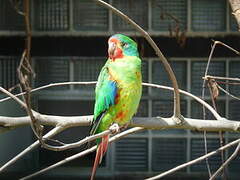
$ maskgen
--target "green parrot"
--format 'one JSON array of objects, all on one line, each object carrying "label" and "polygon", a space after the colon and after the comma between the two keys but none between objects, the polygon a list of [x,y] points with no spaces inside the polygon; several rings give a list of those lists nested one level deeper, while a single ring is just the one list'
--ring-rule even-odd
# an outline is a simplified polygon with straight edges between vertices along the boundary
[{"label": "green parrot", "polygon": [[[127,126],[132,117],[136,112],[139,104],[142,93],[141,59],[140,59],[137,47],[137,43],[130,38],[124,35],[120,34],[115,34],[109,38],[108,43],[108,59],[105,65],[101,70],[96,87],[95,92],[95,96],[94,119],[92,127],[90,134],[93,135],[104,131],[108,129],[111,125],[116,124],[120,126]],[[95,176],[96,170],[102,159],[107,150],[108,144],[109,135],[103,137],[96,140],[97,145],[98,145],[97,149],[91,177],[91,180],[93,180]]]}]

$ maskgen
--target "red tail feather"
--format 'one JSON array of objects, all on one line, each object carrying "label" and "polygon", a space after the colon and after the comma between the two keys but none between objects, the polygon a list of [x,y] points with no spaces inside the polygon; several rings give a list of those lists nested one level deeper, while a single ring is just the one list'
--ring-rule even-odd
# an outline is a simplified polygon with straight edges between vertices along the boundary
[{"label": "red tail feather", "polygon": [[108,146],[109,135],[107,135],[102,138],[102,142],[99,145],[96,152],[94,164],[92,171],[91,178],[91,180],[95,180],[94,179],[96,173],[96,170],[98,166],[101,162],[103,157],[105,154],[107,150]]}]

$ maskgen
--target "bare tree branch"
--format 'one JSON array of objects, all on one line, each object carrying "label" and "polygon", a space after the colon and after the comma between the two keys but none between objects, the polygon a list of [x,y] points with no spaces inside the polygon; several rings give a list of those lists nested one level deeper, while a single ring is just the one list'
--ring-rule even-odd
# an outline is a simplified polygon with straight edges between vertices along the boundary
[{"label": "bare tree branch", "polygon": [[[92,82],[67,82],[53,83],[39,87],[31,90],[30,92],[34,92],[48,88],[57,86],[70,85],[94,85],[98,82],[94,81],[90,81]],[[11,97],[5,97],[7,98],[0,99],[0,103],[11,99]],[[26,94],[26,92],[21,92],[23,93],[16,94],[15,97],[16,97]]]},{"label": "bare tree branch", "polygon": [[[47,171],[59,166],[76,159],[84,156],[90,153],[95,151],[97,147],[96,145],[91,148],[76,154],[56,163],[35,173],[25,177],[21,178],[21,180],[25,180],[36,176],[41,174]],[[119,139],[129,134],[135,133],[144,129],[145,128],[138,127],[134,127],[136,128],[132,128],[118,134],[110,138],[109,141],[110,143]]]},{"label": "bare tree branch", "polygon": [[[213,115],[217,120],[219,120],[223,119],[214,109],[214,108],[207,103],[205,101],[198,97],[188,92],[183,90],[179,90],[179,92],[194,99],[201,104],[207,108]],[[146,83],[144,83],[142,84],[150,87],[165,89],[168,90],[172,90],[173,92],[173,88],[171,87],[169,87],[161,85]]]},{"label": "bare tree branch", "polygon": [[[210,88],[209,88],[212,99],[212,103],[215,110],[216,112],[217,110],[215,100],[216,97],[213,96],[218,96],[218,91],[217,86],[214,90],[212,87],[214,87],[212,86],[218,83],[213,83],[213,79],[211,79],[203,78],[202,91],[202,98],[204,101],[205,97],[205,91],[206,81],[208,81],[208,83],[210,86]],[[217,45],[221,45],[229,49],[239,55],[239,52],[233,48],[220,41],[215,41],[213,40],[214,43],[212,47],[208,58],[207,65],[205,71],[204,77],[207,77],[211,60],[215,49]],[[204,131],[204,145],[205,153],[206,155],[208,151],[207,148],[207,139],[206,135],[207,133],[208,132]],[[210,177],[212,176],[211,171],[210,164],[209,166],[208,158],[206,158],[206,164],[209,176]],[[220,146],[223,146],[223,136],[222,131],[219,131]],[[202,106],[203,114],[203,119],[207,118],[206,117],[206,111],[205,106]],[[222,162],[224,162],[224,155],[222,151],[221,155],[222,159]],[[225,179],[226,179],[225,174],[224,172],[223,177]],[[215,90],[217,91],[212,91]],[[225,170],[224,171],[225,173]]]},{"label": "bare tree branch", "polygon": [[[17,155],[2,166],[0,168],[0,172],[4,171],[7,168],[11,165],[13,164],[21,158],[26,154],[33,150],[35,148],[40,144],[39,141],[35,141],[32,145],[28,146],[27,148]],[[46,138],[50,138],[55,135],[62,131],[63,129],[63,128],[59,126],[57,127],[56,127],[49,132],[45,135],[42,137]]]},{"label": "bare tree branch", "polygon": [[[2,87],[0,85],[0,91],[7,95],[16,101],[20,106],[25,108],[26,111],[27,109],[28,108],[26,104],[18,98],[8,91]],[[33,110],[31,110],[34,114],[39,115],[39,113]]]},{"label": "bare tree branch", "polygon": [[130,126],[145,127],[143,128],[150,129],[187,129],[201,131],[216,131],[214,132],[221,131],[232,131],[239,132],[240,128],[240,123],[239,121],[219,120],[221,121],[211,120],[202,120],[198,119],[184,118],[185,119],[185,123],[181,125],[178,125],[174,124],[174,120],[171,118],[153,117],[151,118],[133,118],[131,123],[128,125]]},{"label": "bare tree branch", "polygon": [[240,98],[233,95],[224,89],[219,85],[217,85],[219,89],[229,96],[232,97],[232,98],[240,101]]},{"label": "bare tree branch", "polygon": [[[42,125],[53,126],[64,126],[68,127],[85,126],[90,126],[90,125],[92,121],[93,117],[92,115],[84,116],[61,116],[47,115],[41,114],[41,116],[35,116]],[[31,120],[29,116],[21,117],[10,117],[0,116],[0,126],[2,127],[11,128],[18,127],[22,126],[29,125]]]},{"label": "bare tree branch", "polygon": [[61,142],[61,146],[53,146],[46,144],[45,143],[44,148],[49,149],[47,150],[58,151],[64,151],[64,150],[76,148],[81,146],[92,141],[107,135],[114,134],[116,131],[116,126],[112,125],[114,126],[109,126],[111,127],[107,130],[103,132],[87,137],[86,137],[83,139],[77,142],[68,144],[62,143]]},{"label": "bare tree branch", "polygon": [[172,174],[172,173],[184,168],[185,168],[191,165],[201,161],[211,156],[221,152],[223,150],[225,150],[235,145],[240,143],[240,139],[239,139],[237,140],[236,140],[223,146],[224,147],[221,147],[216,150],[206,154],[196,159],[192,160],[188,162],[178,166],[158,175],[150,178],[145,179],[148,180],[154,180],[159,179],[167,175]]},{"label": "bare tree branch", "polygon": [[14,0],[9,0],[9,1],[14,9],[19,15],[23,15],[24,17],[25,13],[21,11],[19,7],[21,2],[22,1]]},{"label": "bare tree branch", "polygon": [[223,169],[237,156],[240,149],[240,143],[239,143],[233,154],[225,161],[215,173],[211,176],[209,180],[214,180]]},{"label": "bare tree branch", "polygon": [[[130,125],[135,126],[147,126],[147,128],[157,128],[161,129],[174,128],[185,128],[201,130],[208,128],[209,131],[214,131],[217,129],[214,127],[219,125],[223,127],[217,127],[223,129],[224,127],[224,130],[237,131],[239,130],[239,122],[230,121],[230,122],[226,121],[214,111],[212,107],[203,101],[199,98],[185,91],[181,91],[181,93],[188,95],[204,105],[209,109],[215,113],[216,118],[223,121],[209,121],[211,125],[208,127],[207,121],[203,123],[203,121],[199,120],[186,119],[186,123],[180,125],[176,125],[175,121],[171,118],[152,118],[150,121],[145,119],[138,118],[134,118]],[[47,125],[58,126],[64,129],[65,128],[76,126],[84,126],[82,125],[90,126],[93,116],[67,117],[58,116],[44,115],[35,116],[42,125]],[[10,117],[0,117],[0,124],[4,127],[11,127],[25,125],[30,123],[30,118],[26,117],[14,118],[10,119]],[[6,168],[20,158],[29,151],[31,150],[38,145],[39,145],[38,141],[33,144],[29,147],[34,147],[32,148],[28,148],[15,157],[4,165],[0,170],[0,172]],[[7,95],[11,96],[14,100],[19,101],[19,105],[26,106],[23,102],[10,93],[4,89],[0,87],[0,90],[3,90]],[[173,88],[157,85],[145,83],[144,84],[152,87],[163,88],[169,90],[173,90]],[[70,143],[71,148],[74,147]],[[50,85],[54,87],[54,84]],[[219,123],[217,124],[211,124],[213,123]],[[149,124],[145,123],[149,122]],[[65,83],[68,84],[70,83]],[[49,87],[51,86],[46,86]]]},{"label": "bare tree branch", "polygon": [[[38,112],[38,116],[35,116],[42,125],[56,126],[58,125],[71,127],[76,126],[89,126],[91,123],[92,117],[91,115],[87,116],[72,116],[74,117],[68,116],[67,117],[61,116],[56,116],[39,114]],[[8,117],[0,116],[0,126],[8,128],[12,128],[30,124],[29,123],[30,119],[28,116],[24,117]],[[191,97],[197,101],[205,106],[208,110],[212,112],[216,119],[220,120],[224,120],[224,118],[219,115],[211,106],[196,96],[192,95],[192,94],[182,90],[179,91],[185,95],[186,95]],[[25,104],[20,100],[3,88],[0,87],[0,91],[2,91],[11,97],[18,102],[21,106],[25,106]],[[154,84],[144,83],[142,84],[151,87],[160,88],[168,90],[173,90],[173,88]],[[50,87],[61,84],[62,85],[66,84],[70,85],[70,81],[65,83],[61,83],[51,84],[44,87]],[[81,82],[71,82],[71,84],[78,84]],[[88,82],[89,83],[91,84],[93,82]],[[41,87],[36,89],[41,89]],[[83,83],[87,83],[87,82],[83,82]]]},{"label": "bare tree branch", "polygon": [[240,81],[240,78],[234,78],[226,77],[212,76],[208,75],[204,77],[203,78],[207,80],[210,79],[221,80],[225,80],[228,81],[226,80],[233,81]]},{"label": "bare tree branch", "polygon": [[[203,131],[203,130],[210,131],[221,131],[219,130],[228,131],[232,131],[239,132],[240,121],[229,120],[222,118],[223,119],[218,121],[214,120],[208,120],[204,121],[200,119],[185,118],[185,123],[181,125],[175,124],[173,118],[151,117],[153,118],[134,117],[128,126],[138,126],[144,127],[150,129],[163,129],[161,128],[170,129],[176,128],[179,129],[187,129]],[[60,126],[70,128],[68,127],[86,126],[90,125],[93,118],[93,115],[85,116],[57,116],[45,115],[41,115],[38,119],[42,125],[56,126]],[[12,127],[17,127],[25,125],[29,125],[30,121],[29,117],[12,118],[8,117],[0,117],[0,126],[5,126],[9,128]]]},{"label": "bare tree branch", "polygon": [[[214,108],[198,97],[188,92],[183,90],[179,90],[179,92],[194,99],[201,104],[202,104],[213,114],[216,119],[221,120],[222,118],[214,109]],[[97,83],[94,81],[92,82],[69,82],[55,83],[51,83],[51,84],[40,87],[37,88],[32,90],[31,92],[34,92],[48,88],[56,86],[71,85],[91,85]],[[156,88],[160,88],[162,89],[169,90],[173,91],[173,89],[174,88],[161,85],[154,84],[148,83],[141,83],[145,86]],[[19,96],[25,93],[25,92],[18,94],[14,96],[15,95],[6,98],[0,99],[0,103],[10,99],[13,97]]]},{"label": "bare tree branch", "polygon": [[[219,128],[224,131],[224,130],[229,131],[239,131],[240,129],[240,122],[236,121],[232,121],[224,120],[224,119],[220,117],[219,121],[213,120],[208,121],[208,120],[203,121],[201,120],[197,120],[186,118],[185,123],[181,125],[176,125],[176,123],[171,119],[173,118],[163,118],[157,117],[155,118],[134,118],[132,122],[131,121],[130,126],[142,126],[147,128],[156,129],[156,128],[163,129],[177,128],[181,129],[182,128],[198,130],[219,131],[218,127]],[[41,123],[45,123],[47,125],[54,125],[70,127],[82,125],[90,125],[91,123],[92,116],[78,117],[67,117],[57,116],[41,115],[40,118]],[[29,117],[24,117],[20,118],[15,118],[13,122],[9,121],[9,119],[8,118],[5,122],[6,127],[11,125],[6,123],[14,123],[14,122],[18,125],[22,125],[24,124],[20,124],[18,120],[22,120],[26,125],[30,121]],[[12,160],[0,168],[0,172],[13,163],[18,159],[23,156],[26,152],[26,149],[25,151],[21,153]],[[38,145],[39,145],[38,141],[27,148],[27,152]],[[161,87],[160,85],[155,85],[151,84],[152,87]],[[166,87],[162,87],[164,88],[172,90],[171,89],[173,88]],[[197,101],[202,101],[199,97]],[[188,94],[187,92],[182,91],[183,93]],[[3,117],[0,117],[0,123]],[[190,95],[194,97],[194,96],[189,93]],[[46,137],[48,135],[45,135],[44,138]],[[207,105],[210,107],[212,106]]]},{"label": "bare tree branch", "polygon": [[[50,138],[64,130],[71,127],[78,126],[88,126],[90,125],[93,118],[93,116],[88,116],[72,117],[54,116],[44,115],[40,115],[42,116],[37,116],[42,118],[38,120],[43,124],[48,125],[56,126],[55,128],[45,135],[44,134],[43,139],[47,139]],[[20,153],[1,167],[0,169],[0,173],[1,172],[14,163],[26,154],[31,151],[35,148],[40,144],[39,141],[37,141],[35,142]],[[20,126],[19,124],[19,120],[22,120],[26,125],[26,123],[29,124],[31,120],[30,119],[29,117],[22,117],[24,118],[16,119],[18,118],[14,118],[9,122],[15,121],[16,124]],[[5,125],[8,127],[8,124]],[[1,120],[1,116],[0,118]]]},{"label": "bare tree branch", "polygon": [[[216,111],[218,111],[217,109],[217,105],[216,101],[218,96],[219,96],[219,91],[218,86],[215,80],[211,79],[208,82],[209,89],[211,97],[212,103],[213,106]],[[223,133],[224,132],[220,131],[219,132],[220,147],[224,146],[224,140]],[[221,160],[223,164],[225,160],[225,158],[224,151],[222,149],[221,154]],[[225,180],[226,180],[227,176],[226,178],[226,170],[224,167],[223,172],[222,179]],[[212,175],[213,174],[210,174],[210,178]]]},{"label": "bare tree branch", "polygon": [[[208,59],[204,75],[204,78],[208,73],[209,68],[213,53],[214,53],[215,48],[218,43],[217,41],[214,41],[214,43],[211,49],[210,54],[208,58]],[[204,142],[204,150],[206,155],[208,153],[207,140],[207,135],[206,137],[207,132],[205,131],[203,132]],[[204,101],[205,99],[205,91],[206,81],[207,80],[203,79],[202,90],[202,95],[201,97]],[[208,172],[209,177],[211,177],[211,169],[209,163],[208,158],[205,159],[206,165]],[[206,118],[206,110],[205,106],[202,106],[203,116],[204,121]],[[214,110],[216,111],[215,107]]]},{"label": "bare tree branch", "polygon": [[32,37],[30,19],[30,4],[29,0],[23,0],[24,13],[25,29],[26,36],[25,41],[25,48],[18,69],[17,67],[18,76],[20,83],[20,87],[21,91],[23,90],[26,92],[23,96],[26,105],[26,109],[25,107],[27,113],[31,119],[30,124],[33,132],[42,145],[42,146],[46,146],[46,145],[42,139],[42,137],[44,126],[41,126],[40,124],[35,117],[34,114],[31,109],[32,109],[31,100],[31,92],[30,94],[31,89],[32,77],[34,76],[34,72],[31,65],[31,41]]}]

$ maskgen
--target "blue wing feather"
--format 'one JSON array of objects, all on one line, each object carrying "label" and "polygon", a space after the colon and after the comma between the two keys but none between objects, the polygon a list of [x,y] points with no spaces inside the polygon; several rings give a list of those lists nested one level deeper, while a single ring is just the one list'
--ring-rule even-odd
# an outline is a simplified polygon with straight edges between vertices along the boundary
[{"label": "blue wing feather", "polygon": [[96,96],[95,100],[94,113],[94,122],[91,132],[91,134],[94,134],[102,118],[105,111],[115,104],[115,100],[117,92],[117,82],[112,80],[111,81],[110,75],[108,71],[107,64],[102,68],[102,69],[98,78],[98,80],[95,91]]},{"label": "blue wing feather", "polygon": [[108,85],[109,87],[109,91],[110,89],[109,93],[109,97],[110,101],[109,105],[113,105],[114,104],[117,91],[117,86],[115,81],[109,81]]}]

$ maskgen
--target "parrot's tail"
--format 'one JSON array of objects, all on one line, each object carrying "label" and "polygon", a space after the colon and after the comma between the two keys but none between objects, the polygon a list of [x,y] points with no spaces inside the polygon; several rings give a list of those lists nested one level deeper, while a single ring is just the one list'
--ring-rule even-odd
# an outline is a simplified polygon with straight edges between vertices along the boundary
[{"label": "parrot's tail", "polygon": [[101,162],[103,157],[107,151],[108,147],[108,145],[109,135],[105,135],[107,136],[103,136],[102,139],[101,143],[98,145],[95,158],[93,169],[92,168],[91,180],[95,180],[94,179],[96,173],[96,170],[98,166]]}]

